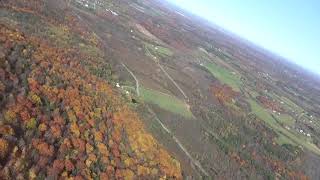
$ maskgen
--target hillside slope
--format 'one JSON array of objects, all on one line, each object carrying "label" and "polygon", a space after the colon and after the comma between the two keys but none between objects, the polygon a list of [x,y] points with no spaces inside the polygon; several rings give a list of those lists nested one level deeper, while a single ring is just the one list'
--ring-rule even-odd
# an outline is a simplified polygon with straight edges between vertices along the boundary
[{"label": "hillside slope", "polygon": [[[63,24],[57,23],[56,19],[49,16],[43,16],[36,11],[26,8],[10,6],[0,8],[0,96],[1,100],[0,123],[0,179],[70,178],[79,179],[91,179],[95,178],[106,179],[123,178],[128,179],[148,177],[157,179],[162,177],[167,178],[181,179],[181,171],[179,162],[172,158],[164,148],[146,131],[138,115],[129,108],[119,93],[115,92],[111,84],[111,80],[106,81],[106,77],[111,79],[110,67],[108,70],[108,62],[100,48],[96,39],[89,39],[81,37],[67,22]],[[77,29],[85,34],[85,30]]]},{"label": "hillside slope", "polygon": [[318,179],[320,175],[320,83],[319,78],[288,62],[217,27],[162,0],[46,0],[42,1],[4,0],[0,2],[1,45],[0,84],[1,99],[0,134],[1,175],[7,178],[16,176],[22,179],[28,177],[56,177],[61,176],[103,179],[206,179]]}]

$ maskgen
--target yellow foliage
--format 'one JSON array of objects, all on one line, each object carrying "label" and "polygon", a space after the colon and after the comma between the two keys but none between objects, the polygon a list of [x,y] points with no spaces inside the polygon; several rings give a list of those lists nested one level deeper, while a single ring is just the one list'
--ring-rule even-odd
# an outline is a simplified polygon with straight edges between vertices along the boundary
[{"label": "yellow foliage", "polygon": [[29,171],[29,179],[32,180],[36,179],[36,177],[37,177],[34,169],[32,167]]},{"label": "yellow foliage", "polygon": [[95,45],[98,45],[98,39],[96,34],[94,33],[92,33],[90,37],[89,42]]},{"label": "yellow foliage", "polygon": [[98,91],[107,93],[108,95],[112,95],[112,90],[111,89],[107,84],[103,83],[99,83],[98,86]]},{"label": "yellow foliage", "polygon": [[60,27],[63,32],[68,33],[69,33],[69,28],[67,26],[63,25],[60,26]]},{"label": "yellow foliage", "polygon": [[12,120],[16,119],[16,113],[13,111],[10,110],[6,111],[4,115],[4,119],[9,122],[14,121]]},{"label": "yellow foliage", "polygon": [[39,96],[31,92],[30,94],[29,92],[29,98],[31,102],[37,105],[41,105],[42,104],[41,99]]},{"label": "yellow foliage", "polygon": [[87,153],[91,153],[94,149],[93,145],[92,147],[88,142],[86,145],[86,151]]},{"label": "yellow foliage", "polygon": [[36,128],[36,125],[37,123],[35,118],[31,118],[26,124],[26,128],[28,129],[32,129]]},{"label": "yellow foliage", "polygon": [[150,174],[150,169],[146,167],[139,165],[137,171],[138,171],[138,175],[141,176],[145,176]]},{"label": "yellow foliage", "polygon": [[105,144],[99,142],[97,145],[97,147],[101,154],[105,156],[109,156],[109,152],[106,146],[107,145],[103,145]]},{"label": "yellow foliage", "polygon": [[122,172],[123,174],[124,179],[127,180],[131,180],[135,178],[135,176],[134,172],[128,169],[127,169]]},{"label": "yellow foliage", "polygon": [[20,36],[22,35],[17,32],[13,32],[9,34],[10,38],[13,40],[20,40],[24,39],[23,36]]},{"label": "yellow foliage", "polygon": [[5,86],[1,81],[0,83],[0,92],[4,92],[5,88]]},{"label": "yellow foliage", "polygon": [[160,149],[158,158],[160,159],[160,164],[161,170],[167,173],[168,175],[173,176],[179,179],[183,179],[182,178],[180,170],[180,163],[176,160],[170,157],[170,156],[166,150]]},{"label": "yellow foliage", "polygon": [[78,125],[74,122],[72,122],[70,127],[70,131],[77,137],[81,136],[80,135],[80,133]]},{"label": "yellow foliage", "polygon": [[151,175],[156,176],[158,173],[158,169],[154,168],[151,170]]},{"label": "yellow foliage", "polygon": [[14,135],[14,130],[8,125],[2,125],[4,126],[0,126],[0,134],[3,135]]},{"label": "yellow foliage", "polygon": [[38,128],[40,132],[43,132],[47,130],[47,125],[43,123],[41,123]]},{"label": "yellow foliage", "polygon": [[103,140],[103,134],[101,132],[97,131],[94,132],[94,137],[96,142],[102,142]]},{"label": "yellow foliage", "polygon": [[132,158],[128,158],[124,160],[124,163],[126,167],[132,167],[135,163],[133,159]]},{"label": "yellow foliage", "polygon": [[[150,162],[155,161],[160,165],[160,171],[168,177],[173,177],[177,179],[182,179],[180,163],[174,159],[169,155],[167,151],[160,147],[159,146],[154,138],[144,130],[143,124],[142,124],[137,115],[126,108],[124,108],[114,115],[117,119],[122,119],[124,123],[126,131],[128,134],[130,144],[132,149],[136,154],[140,159],[140,157],[147,158]],[[151,173],[149,168],[148,170],[142,166],[138,167],[138,173],[142,174]]]},{"label": "yellow foliage", "polygon": [[91,152],[85,162],[88,168],[89,167],[90,167],[92,163],[96,162],[97,160],[96,156],[93,154]]},{"label": "yellow foliage", "polygon": [[105,164],[105,165],[108,164],[109,164],[109,158],[106,156],[102,156],[101,158],[101,162]]},{"label": "yellow foliage", "polygon": [[68,177],[68,173],[69,172],[65,171],[60,175],[66,179],[70,179]]},{"label": "yellow foliage", "polygon": [[81,108],[79,107],[81,107],[80,102],[79,100],[75,100],[71,102],[73,103],[72,104],[74,112],[77,113],[81,112]]},{"label": "yellow foliage", "polygon": [[77,119],[74,113],[72,112],[74,111],[68,110],[67,112],[69,120],[71,121],[69,122],[76,122],[77,120]]},{"label": "yellow foliage", "polygon": [[99,119],[101,119],[101,108],[95,108],[94,113],[94,118]]},{"label": "yellow foliage", "polygon": [[8,147],[9,146],[8,142],[4,139],[0,138],[0,159],[1,159],[5,158],[8,152],[9,152]]}]

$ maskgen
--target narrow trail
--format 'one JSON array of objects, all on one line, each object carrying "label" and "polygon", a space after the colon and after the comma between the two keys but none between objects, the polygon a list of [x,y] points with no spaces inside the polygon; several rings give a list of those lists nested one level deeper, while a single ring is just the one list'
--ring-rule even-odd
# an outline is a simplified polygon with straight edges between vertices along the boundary
[{"label": "narrow trail", "polygon": [[[209,173],[204,169],[198,160],[194,159],[191,155],[179,140],[171,131],[171,130],[167,128],[157,116],[155,112],[148,106],[147,107],[147,108],[150,114],[151,113],[164,130],[168,133],[179,147],[185,154],[193,165],[199,170],[202,172],[200,173],[207,177],[209,177]],[[183,90],[179,87],[179,86],[160,64],[159,62],[157,63],[166,76],[168,77],[179,90],[183,95],[187,100],[187,97]],[[124,63],[120,62],[123,67],[128,71],[135,80],[136,82],[136,88],[137,96],[140,96],[139,85],[139,81],[132,71],[127,67]],[[92,32],[96,34],[96,35],[103,44],[105,46],[103,39],[91,28],[90,24],[84,21],[78,14],[74,13],[80,21],[81,21],[87,25],[89,25],[88,28],[90,28]],[[79,10],[78,8],[74,8],[74,9],[79,11]],[[80,10],[83,13],[82,10]]]},{"label": "narrow trail", "polygon": [[167,72],[159,62],[158,65],[163,72],[172,82],[181,93],[184,97],[185,99],[189,99],[188,98],[185,93],[181,88],[175,81]]},{"label": "narrow trail", "polygon": [[[188,99],[188,98],[186,94],[182,89],[175,81],[167,72],[160,63],[159,60],[156,60],[154,59],[154,61],[160,68],[165,75],[175,86],[181,93],[184,97],[187,101]],[[148,49],[147,47],[146,49],[148,54],[152,55],[155,59],[156,58],[158,58],[152,54]]]},{"label": "narrow trail", "polygon": [[131,75],[134,79],[136,83],[136,91],[138,98],[140,96],[139,83],[139,81],[132,71],[123,63],[121,61],[121,64]]},{"label": "narrow trail", "polygon": [[202,174],[208,177],[209,177],[209,173],[203,168],[199,161],[194,159],[183,145],[179,140],[162,122],[157,116],[152,109],[147,106],[149,113],[151,113],[164,130],[168,133],[179,147],[185,154],[189,159],[192,164],[200,170]]}]

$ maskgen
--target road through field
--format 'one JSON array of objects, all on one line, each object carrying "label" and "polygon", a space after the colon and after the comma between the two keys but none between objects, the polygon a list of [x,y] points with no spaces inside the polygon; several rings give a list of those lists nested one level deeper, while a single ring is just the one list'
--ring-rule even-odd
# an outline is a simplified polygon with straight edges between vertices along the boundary
[{"label": "road through field", "polygon": [[153,59],[156,64],[157,62],[157,64],[160,68],[161,70],[164,74],[175,86],[181,93],[186,100],[188,100],[188,98],[186,94],[182,89],[175,81],[167,72],[160,63],[159,60],[155,60],[158,58],[152,54],[148,49],[147,47],[146,49],[147,53],[153,56]]},{"label": "road through field", "polygon": [[159,62],[158,65],[163,72],[172,82],[181,93],[183,95],[185,99],[189,99],[188,98],[185,93],[182,89],[175,81],[167,72]]},{"label": "road through field", "polygon": [[185,154],[193,165],[199,170],[200,170],[202,175],[209,177],[209,175],[206,171],[202,166],[198,160],[194,159],[183,145],[180,141],[162,122],[153,111],[150,107],[147,107],[148,111],[154,116],[157,121],[161,126],[172,138],[175,141],[179,147]]},{"label": "road through field", "polygon": [[[174,141],[185,154],[188,158],[193,166],[197,168],[201,173],[204,176],[209,177],[209,173],[204,169],[198,160],[194,159],[191,155],[183,145],[177,137],[173,134],[171,130],[166,127],[153,111],[151,108],[147,106],[149,113],[150,113],[154,116],[157,121],[165,131],[166,132],[171,136]],[[132,71],[127,67],[124,63],[120,62],[121,64],[135,80],[136,82],[136,89],[138,97],[140,95],[139,86],[139,81]],[[187,99],[187,97],[185,93],[173,79],[160,64],[161,63],[157,63],[163,72],[173,83],[176,86],[186,99]],[[76,13],[74,13],[78,18],[81,21],[87,25],[88,25],[88,29],[89,27],[93,33],[94,32],[103,45],[105,46],[103,39],[100,37],[98,33],[95,33],[96,32],[92,29],[90,24],[86,22]],[[84,11],[74,7],[74,9],[81,12],[82,13],[88,14],[89,13],[85,12]]]},{"label": "road through field", "polygon": [[136,83],[136,90],[137,96],[140,96],[139,83],[139,81],[132,71],[122,62],[121,61],[122,66],[129,72],[134,79]]}]

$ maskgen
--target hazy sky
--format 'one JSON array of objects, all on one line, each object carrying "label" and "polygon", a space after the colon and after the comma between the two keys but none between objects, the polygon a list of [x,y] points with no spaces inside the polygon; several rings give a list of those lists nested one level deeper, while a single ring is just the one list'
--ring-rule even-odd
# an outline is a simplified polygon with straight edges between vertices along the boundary
[{"label": "hazy sky", "polygon": [[310,70],[320,74],[320,0],[168,0],[183,8],[201,16],[230,31],[235,33],[251,41],[285,57]]}]

